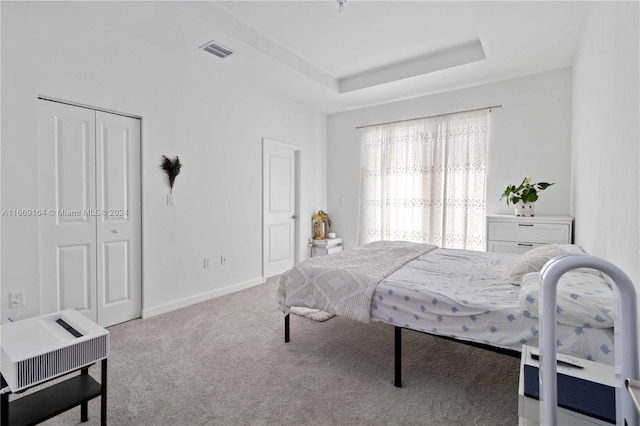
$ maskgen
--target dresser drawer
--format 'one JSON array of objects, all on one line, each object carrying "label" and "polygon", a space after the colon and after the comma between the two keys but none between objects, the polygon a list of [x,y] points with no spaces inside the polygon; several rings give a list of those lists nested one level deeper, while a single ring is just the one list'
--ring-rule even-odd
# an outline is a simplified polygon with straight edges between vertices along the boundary
[{"label": "dresser drawer", "polygon": [[566,224],[544,223],[532,223],[531,221],[515,222],[506,222],[490,221],[488,224],[488,241],[506,241],[526,243],[551,244],[565,244],[570,243],[570,225]]},{"label": "dresser drawer", "polygon": [[528,243],[505,241],[488,241],[487,246],[487,251],[501,253],[522,254],[535,247],[541,246],[545,244],[539,243]]}]

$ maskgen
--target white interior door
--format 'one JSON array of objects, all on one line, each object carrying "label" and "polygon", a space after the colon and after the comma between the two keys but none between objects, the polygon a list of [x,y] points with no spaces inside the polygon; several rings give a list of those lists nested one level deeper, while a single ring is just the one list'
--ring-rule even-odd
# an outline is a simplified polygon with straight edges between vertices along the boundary
[{"label": "white interior door", "polygon": [[263,144],[263,271],[264,277],[270,277],[284,272],[294,266],[295,261],[296,243],[296,151],[295,147],[264,139]]},{"label": "white interior door", "polygon": [[104,327],[139,317],[141,310],[141,245],[140,158],[140,120],[44,100],[39,100],[38,128],[39,194],[40,206],[48,213],[40,217],[40,270],[41,310],[43,314],[64,309],[75,308]]}]

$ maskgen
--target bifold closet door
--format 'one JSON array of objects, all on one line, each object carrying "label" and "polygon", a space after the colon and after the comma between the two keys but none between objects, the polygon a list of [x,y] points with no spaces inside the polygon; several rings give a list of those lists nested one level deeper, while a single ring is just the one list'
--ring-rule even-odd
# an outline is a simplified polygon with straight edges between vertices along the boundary
[{"label": "bifold closet door", "polygon": [[46,213],[40,216],[40,272],[41,314],[72,308],[76,309],[104,327],[139,317],[141,310],[141,224],[140,191],[140,120],[132,118],[39,99],[38,116],[39,207]]},{"label": "bifold closet door", "polygon": [[114,324],[140,317],[141,309],[141,201],[140,148],[140,120],[128,117],[96,111],[96,204],[99,214],[96,221],[97,231],[97,291],[98,322],[104,326]]}]

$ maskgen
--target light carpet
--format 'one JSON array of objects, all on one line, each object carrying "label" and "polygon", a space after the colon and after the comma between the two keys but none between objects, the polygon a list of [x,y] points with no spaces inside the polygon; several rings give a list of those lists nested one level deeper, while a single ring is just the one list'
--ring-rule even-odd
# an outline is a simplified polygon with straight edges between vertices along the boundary
[{"label": "light carpet", "polygon": [[[265,284],[145,320],[135,320],[109,328],[111,335],[111,355],[109,359],[108,424],[113,425],[474,425],[517,425],[518,359],[411,331],[403,331],[403,389],[393,386],[393,327],[379,323],[365,324],[339,317],[323,323],[296,316],[291,316],[291,343],[283,342],[283,316],[276,306],[277,277]],[[46,422],[50,425],[79,425],[79,407]],[[89,403],[89,425],[98,425],[100,401],[98,397]],[[89,371],[99,379],[100,367],[95,366]]]}]

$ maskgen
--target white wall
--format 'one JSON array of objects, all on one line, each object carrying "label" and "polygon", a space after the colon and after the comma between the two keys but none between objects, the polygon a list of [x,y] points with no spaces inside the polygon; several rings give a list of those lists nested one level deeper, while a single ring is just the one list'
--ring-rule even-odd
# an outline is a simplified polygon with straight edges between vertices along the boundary
[{"label": "white wall", "polygon": [[575,60],[573,79],[573,125],[572,158],[573,206],[575,217],[576,242],[593,254],[615,263],[625,271],[636,284],[640,286],[640,220],[638,195],[640,162],[639,55],[639,6],[637,2],[595,2],[590,12]]},{"label": "white wall", "polygon": [[359,204],[360,130],[356,130],[357,126],[452,112],[494,105],[504,105],[490,113],[490,131],[488,153],[487,192],[487,213],[513,213],[513,208],[500,201],[500,196],[508,184],[519,184],[526,175],[537,181],[557,182],[554,186],[541,193],[536,209],[536,214],[549,214],[568,215],[570,209],[571,79],[571,69],[563,69],[545,73],[373,107],[328,116],[328,143],[327,165],[328,173],[328,213],[333,221],[332,229],[344,238],[345,247],[355,246],[357,242],[358,214]]},{"label": "white wall", "polygon": [[[112,17],[114,4],[93,2],[2,2],[2,175],[1,208],[38,208],[36,96],[41,95],[142,116],[143,236],[143,306],[145,315],[152,315],[242,287],[262,282],[262,137],[302,146],[302,181],[301,218],[309,218],[316,209],[326,207],[326,117],[317,112],[273,94],[262,83],[245,81],[218,66],[164,49],[144,40],[144,35],[123,30],[117,22],[112,25],[103,16],[107,11]],[[2,217],[1,299],[3,320],[16,312],[8,310],[8,291],[26,290],[26,305],[21,318],[39,314],[38,232],[37,219]],[[176,24],[181,18],[165,11],[165,2],[118,3],[116,12],[126,19],[164,18],[159,22]],[[161,155],[179,155],[184,167],[175,184],[176,207],[166,207],[167,177],[159,168]],[[301,233],[300,258],[308,257],[307,234]],[[203,257],[213,257],[213,267],[203,270]],[[226,254],[229,264],[220,266],[220,254]]]}]

